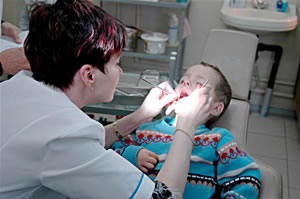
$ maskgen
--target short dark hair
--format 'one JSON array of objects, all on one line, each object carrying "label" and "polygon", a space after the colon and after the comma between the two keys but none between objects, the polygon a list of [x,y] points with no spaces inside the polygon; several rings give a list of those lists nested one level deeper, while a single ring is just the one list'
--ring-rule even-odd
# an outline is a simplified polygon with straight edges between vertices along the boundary
[{"label": "short dark hair", "polygon": [[98,68],[105,74],[104,66],[110,59],[112,55],[122,51],[126,44],[127,34],[125,27],[122,23],[88,0],[57,0],[56,4],[51,5],[47,4],[41,4],[35,7],[30,18],[29,33],[24,46],[26,56],[30,64],[34,79],[59,88],[68,88],[72,83],[75,74],[83,65],[88,64]]},{"label": "short dark hair", "polygon": [[213,119],[216,119],[222,116],[225,111],[228,107],[230,103],[232,96],[232,92],[231,87],[228,81],[225,76],[222,72],[218,67],[207,63],[202,61],[200,64],[201,65],[207,67],[209,67],[216,71],[216,72],[219,76],[219,80],[215,88],[215,91],[217,99],[224,104],[224,108],[222,113],[216,118]]}]

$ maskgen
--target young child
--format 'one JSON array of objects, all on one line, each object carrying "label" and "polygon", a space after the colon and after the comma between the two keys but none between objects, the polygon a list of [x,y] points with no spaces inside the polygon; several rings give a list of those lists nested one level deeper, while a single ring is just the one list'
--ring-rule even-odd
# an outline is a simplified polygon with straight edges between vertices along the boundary
[{"label": "young child", "polygon": [[[188,69],[181,79],[175,90],[179,100],[183,100],[193,92],[197,85],[208,87],[213,100],[212,107],[204,124],[198,127],[195,135],[192,139],[194,146],[191,156],[191,162],[188,176],[183,198],[187,198],[191,199],[198,198],[245,198],[250,199],[258,197],[261,177],[258,166],[248,154],[239,149],[233,137],[229,131],[223,128],[217,128],[209,129],[204,125],[216,120],[221,116],[227,108],[231,99],[231,89],[225,77],[217,67],[201,62],[201,64],[192,66]],[[171,117],[167,116],[159,120],[143,124],[137,128],[136,132],[128,137],[117,142],[111,147],[133,164],[147,174],[154,180],[156,175],[162,166],[166,158],[173,139],[174,133],[185,133],[178,131],[174,132],[176,128],[176,117]],[[168,109],[173,109],[177,106],[175,101]]]}]

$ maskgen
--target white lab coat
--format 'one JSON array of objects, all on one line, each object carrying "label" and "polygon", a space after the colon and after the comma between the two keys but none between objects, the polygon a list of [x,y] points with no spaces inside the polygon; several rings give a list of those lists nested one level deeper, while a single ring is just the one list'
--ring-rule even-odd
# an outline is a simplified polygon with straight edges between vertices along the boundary
[{"label": "white lab coat", "polygon": [[0,84],[1,101],[1,132],[0,136],[1,140],[0,151],[1,162],[0,199],[12,198],[16,199],[26,197],[33,191],[41,186],[45,186],[71,198],[98,198],[108,199],[133,198],[140,198],[145,199],[150,197],[154,189],[154,183],[139,170],[113,151],[104,149],[105,133],[104,127],[96,121],[91,119],[73,104],[63,92],[36,81],[31,77],[31,72],[21,71],[11,79]]}]

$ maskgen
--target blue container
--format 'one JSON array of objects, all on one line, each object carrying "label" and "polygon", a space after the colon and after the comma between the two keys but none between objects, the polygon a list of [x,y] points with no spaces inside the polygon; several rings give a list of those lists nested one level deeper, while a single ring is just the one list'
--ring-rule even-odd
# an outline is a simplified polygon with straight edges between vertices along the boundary
[{"label": "blue container", "polygon": [[283,2],[283,3],[282,7],[281,12],[286,12],[286,11],[288,7],[288,2],[287,1]]},{"label": "blue container", "polygon": [[177,3],[186,3],[188,1],[186,0],[176,0]]},{"label": "blue container", "polygon": [[276,6],[277,10],[277,11],[281,11],[283,3],[282,0],[277,0]]}]

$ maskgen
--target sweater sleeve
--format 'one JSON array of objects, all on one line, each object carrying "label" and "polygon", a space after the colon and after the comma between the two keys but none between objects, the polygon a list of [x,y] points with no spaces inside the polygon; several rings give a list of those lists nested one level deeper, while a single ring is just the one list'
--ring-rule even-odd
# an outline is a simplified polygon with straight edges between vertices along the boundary
[{"label": "sweater sleeve", "polygon": [[258,166],[250,156],[250,155],[245,152],[240,150],[236,142],[230,132],[222,128],[222,138],[218,141],[217,151],[219,158],[217,165],[217,177],[218,183],[221,188],[221,198],[238,198],[243,197],[249,199],[256,199],[258,196],[260,185],[261,175]]},{"label": "sweater sleeve", "polygon": [[123,138],[123,139],[116,142],[112,145],[112,149],[114,150],[131,163],[138,168],[137,157],[138,152],[144,147],[135,144],[136,139],[136,135],[134,134],[131,135],[129,135],[130,137]]}]

